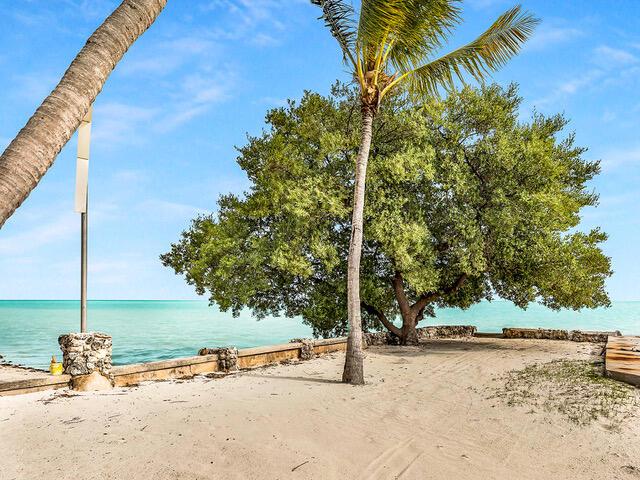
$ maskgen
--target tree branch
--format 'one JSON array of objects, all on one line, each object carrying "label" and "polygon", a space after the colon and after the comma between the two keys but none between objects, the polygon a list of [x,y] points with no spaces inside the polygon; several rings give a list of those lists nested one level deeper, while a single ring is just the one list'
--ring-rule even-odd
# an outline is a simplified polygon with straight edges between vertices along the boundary
[{"label": "tree branch", "polygon": [[420,297],[420,299],[410,307],[411,312],[417,315],[431,302],[435,300],[436,298],[453,293],[462,287],[467,278],[467,274],[463,273],[458,277],[453,285],[442,290],[437,292],[430,292]]},{"label": "tree branch", "polygon": [[403,319],[410,318],[412,315],[411,307],[407,298],[404,288],[403,279],[401,273],[397,270],[392,280],[392,284],[399,307],[400,311],[402,315]]},{"label": "tree branch", "polygon": [[371,314],[376,315],[382,324],[393,334],[397,336],[401,336],[401,330],[392,323],[388,319],[384,313],[373,306],[361,301],[361,308],[367,312]]}]

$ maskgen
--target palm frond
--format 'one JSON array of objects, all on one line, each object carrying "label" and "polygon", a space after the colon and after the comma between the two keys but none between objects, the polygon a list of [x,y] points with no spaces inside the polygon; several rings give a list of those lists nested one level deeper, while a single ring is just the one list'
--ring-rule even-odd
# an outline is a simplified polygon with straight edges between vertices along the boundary
[{"label": "palm frond", "polygon": [[411,91],[439,96],[439,87],[454,88],[455,76],[464,83],[464,71],[477,81],[482,82],[510,59],[517,54],[523,44],[532,34],[539,20],[530,14],[522,12],[521,7],[516,6],[499,17],[490,28],[472,42],[422,66],[413,69],[400,76],[396,82],[403,81],[407,82]]},{"label": "palm frond", "polygon": [[440,47],[442,41],[456,24],[460,21],[458,0],[362,0],[358,29],[358,43],[367,57],[379,47],[387,48],[388,59],[400,70],[405,70],[423,58],[435,48]]},{"label": "palm frond", "polygon": [[400,22],[394,34],[394,38],[388,59],[397,71],[406,71],[412,68],[435,50],[441,48],[448,35],[450,35],[454,27],[461,21],[460,10],[457,5],[458,0],[408,0],[410,14]]},{"label": "palm frond", "polygon": [[311,0],[311,3],[318,6],[322,9],[322,14],[320,18],[324,20],[332,35],[338,42],[343,52],[343,57],[345,61],[349,59],[355,66],[356,62],[354,56],[356,34],[356,26],[354,17],[355,13],[353,7],[349,4],[342,0]]},{"label": "palm frond", "polygon": [[358,25],[357,38],[358,47],[362,50],[364,61],[372,61],[376,56],[386,40],[394,37],[397,30],[411,15],[411,11],[410,7],[411,1],[401,0],[362,0]]}]

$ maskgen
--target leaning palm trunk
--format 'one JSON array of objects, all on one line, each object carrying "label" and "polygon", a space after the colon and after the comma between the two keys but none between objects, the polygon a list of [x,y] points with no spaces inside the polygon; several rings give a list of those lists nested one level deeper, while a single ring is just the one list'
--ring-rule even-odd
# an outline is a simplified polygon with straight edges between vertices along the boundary
[{"label": "leaning palm trunk", "polygon": [[345,363],[342,380],[347,383],[360,385],[364,383],[362,329],[360,291],[360,264],[363,240],[363,214],[364,210],[366,173],[372,136],[372,127],[374,115],[374,110],[363,105],[361,140],[360,146],[356,161],[354,194],[352,220],[352,230],[349,249],[347,286],[349,331]]},{"label": "leaning palm trunk", "polygon": [[124,0],[121,4],[92,35],[66,71],[58,85],[44,101],[0,157],[0,228],[24,201],[53,163],[57,155],[74,133],[110,74],[127,50],[150,26],[165,7],[167,0]]}]

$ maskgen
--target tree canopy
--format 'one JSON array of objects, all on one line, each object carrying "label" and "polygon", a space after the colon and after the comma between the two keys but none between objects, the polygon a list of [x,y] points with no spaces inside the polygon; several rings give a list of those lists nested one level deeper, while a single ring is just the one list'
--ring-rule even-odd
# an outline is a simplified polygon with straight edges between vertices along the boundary
[{"label": "tree canopy", "polygon": [[[361,294],[364,327],[373,330],[383,325],[407,343],[415,334],[415,325],[438,306],[466,308],[482,300],[502,297],[523,308],[535,301],[552,308],[592,308],[609,304],[604,282],[611,273],[609,260],[599,248],[607,235],[599,230],[579,230],[581,208],[596,205],[598,196],[586,185],[599,171],[599,162],[584,159],[585,149],[574,145],[574,134],[564,132],[568,121],[561,115],[547,117],[536,113],[527,123],[517,120],[521,99],[514,84],[505,89],[495,85],[476,89],[468,87],[443,99],[416,104],[406,95],[395,95],[378,115],[367,181],[364,239],[361,273]],[[270,315],[300,316],[320,335],[344,334],[347,328],[346,275],[354,171],[352,166],[358,152],[360,124],[358,92],[338,83],[327,97],[307,91],[301,100],[267,112],[266,121],[269,128],[239,149],[238,163],[248,176],[252,186],[243,196],[225,195],[218,200],[218,214],[198,217],[161,259],[203,294],[208,291],[211,302],[237,315],[246,306],[259,317]],[[401,317],[402,328],[392,324]]]}]

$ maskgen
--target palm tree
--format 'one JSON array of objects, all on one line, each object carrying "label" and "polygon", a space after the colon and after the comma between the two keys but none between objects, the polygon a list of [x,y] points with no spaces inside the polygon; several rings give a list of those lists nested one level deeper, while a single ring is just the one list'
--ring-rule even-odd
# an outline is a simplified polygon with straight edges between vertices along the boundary
[{"label": "palm tree", "polygon": [[405,88],[410,94],[422,96],[438,96],[441,88],[452,89],[456,78],[463,82],[465,73],[477,81],[482,81],[516,54],[525,40],[532,34],[538,20],[517,6],[501,15],[490,28],[470,43],[439,57],[433,58],[433,54],[439,50],[455,25],[462,22],[456,0],[362,0],[357,24],[355,9],[344,0],[310,0],[322,9],[322,18],[341,47],[345,61],[359,87],[362,121],[360,146],[356,161],[352,221],[352,230],[348,263],[348,317],[350,330],[343,376],[343,383],[364,384],[361,316],[360,311],[359,272],[363,233],[363,217],[366,171],[372,136],[372,124],[384,97],[396,88]]},{"label": "palm tree", "polygon": [[165,7],[167,0],[124,0],[120,5],[91,36],[71,64],[56,87],[48,96],[5,150],[0,157],[0,228],[27,197],[53,163],[57,155],[78,127],[112,71],[128,49],[151,25]]}]

